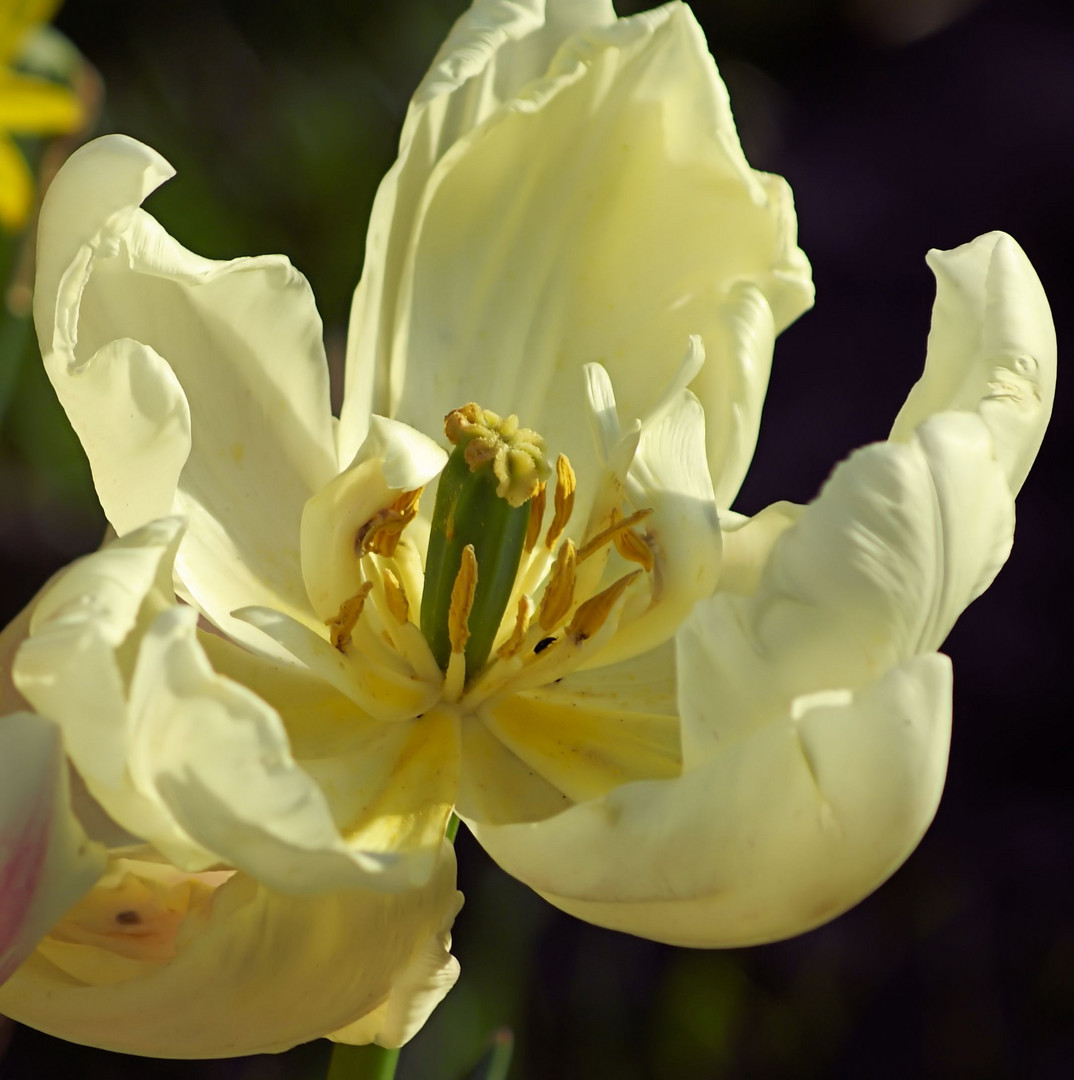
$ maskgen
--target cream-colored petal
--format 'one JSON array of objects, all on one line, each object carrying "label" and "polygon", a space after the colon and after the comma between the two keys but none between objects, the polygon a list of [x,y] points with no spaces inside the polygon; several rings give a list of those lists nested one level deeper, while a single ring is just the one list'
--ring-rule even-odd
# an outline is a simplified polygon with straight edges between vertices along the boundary
[{"label": "cream-colored petal", "polygon": [[452,709],[435,708],[408,722],[370,725],[361,739],[355,738],[351,750],[328,757],[306,759],[301,764],[314,777],[332,807],[338,825],[352,847],[369,852],[404,853],[415,876],[429,872],[443,839],[456,797],[460,766],[460,722]]},{"label": "cream-colored petal", "polygon": [[256,688],[257,695],[278,714],[285,727],[295,758],[327,758],[347,753],[364,744],[372,728],[379,727],[380,723],[358,708],[356,704],[332,685],[297,663],[279,660],[245,650],[217,634],[202,632],[198,639],[214,670],[225,677],[243,685]]},{"label": "cream-colored petal", "polygon": [[470,826],[498,864],[565,910],[597,924],[680,945],[725,947],[754,944],[800,933],[842,912],[884,881],[911,852],[933,816],[942,790],[950,728],[950,665],[944,656],[915,656],[856,693],[844,690],[797,700],[785,712],[740,739],[728,741],[702,765],[677,780],[630,783],[603,797],[536,824]]},{"label": "cream-colored petal", "polygon": [[[459,907],[453,850],[445,843],[435,876],[423,888],[392,895],[354,889],[303,897],[273,893],[241,873],[219,886],[217,874],[184,883],[180,874],[141,864],[126,864],[111,889],[97,888],[64,927],[68,938],[83,941],[79,952],[40,949],[0,991],[0,1012],[60,1038],[121,1052],[173,1058],[217,1058],[278,1051],[344,1028],[376,1010],[396,992],[433,936],[442,935]],[[179,879],[165,892],[158,883],[163,871]],[[150,931],[143,947],[131,939],[146,923]],[[145,924],[140,906],[131,906],[132,895],[145,905]]]},{"label": "cream-colored petal", "polygon": [[[364,439],[370,415],[389,411],[387,376],[391,338],[382,328],[394,322],[409,247],[420,223],[423,192],[435,165],[451,147],[513,98],[525,84],[543,76],[555,52],[568,36],[582,28],[603,26],[615,20],[610,0],[476,0],[456,23],[415,94],[401,134],[398,160],[382,181],[374,203],[366,243],[365,265],[352,305],[347,354],[345,393],[339,433],[341,462],[348,462]],[[460,400],[443,406],[441,413],[464,402]]]},{"label": "cream-colored petal", "polygon": [[531,768],[574,802],[600,797],[622,783],[641,778],[664,778],[678,775],[680,768],[677,717],[623,710],[617,701],[595,703],[577,696],[559,684],[546,690],[512,695],[481,711],[482,718],[490,732]]},{"label": "cream-colored petal", "polygon": [[946,412],[926,421],[910,444],[878,443],[858,451],[837,468],[819,496],[776,541],[755,593],[747,597],[722,595],[695,608],[687,625],[712,643],[704,680],[697,685],[698,697],[721,707],[683,718],[683,759],[692,764],[786,707],[794,696],[835,687],[861,687],[899,660],[938,648],[963,609],[986,588],[1010,551],[1014,507],[1001,469],[993,459],[990,435],[978,416]]},{"label": "cream-colored petal", "polygon": [[468,820],[498,825],[549,818],[578,801],[604,794],[617,784],[636,779],[678,775],[680,768],[674,642],[622,663],[572,672],[547,688],[500,698],[466,720],[463,731],[463,766],[456,811]]},{"label": "cream-colored petal", "polygon": [[[375,384],[377,409],[430,433],[438,430],[444,410],[472,398],[504,414],[514,412],[570,458],[578,473],[580,499],[590,498],[597,467],[586,424],[582,364],[597,360],[612,376],[623,417],[643,416],[677,369],[682,343],[697,333],[710,345],[711,386],[764,382],[737,373],[742,364],[762,362],[724,331],[725,305],[744,281],[762,290],[780,329],[811,303],[808,264],[795,244],[793,215],[785,186],[750,170],[738,145],[726,96],[695,20],[683,5],[669,6],[567,39],[544,76],[453,145],[432,171],[409,241],[408,261],[393,289],[395,307],[358,323],[364,346],[376,359],[376,379],[363,367],[362,385]],[[710,400],[696,387],[714,431],[736,430],[735,445],[749,445],[758,416],[732,415],[723,396]]]},{"label": "cream-colored petal", "polygon": [[893,426],[891,438],[907,442],[916,427],[932,414],[944,410],[978,411],[992,435],[997,459],[1002,464],[1013,492],[1019,491],[1038,450],[1051,413],[1055,390],[1056,344],[1050,309],[1039,279],[1019,245],[1005,233],[992,232],[950,251],[932,250],[927,258],[938,282],[924,375],[911,391]]},{"label": "cream-colored petal", "polygon": [[306,502],[301,518],[301,548],[302,570],[310,603],[321,620],[335,618],[342,603],[355,595],[363,581],[358,540],[362,530],[404,492],[419,490],[439,474],[447,460],[447,453],[428,437],[394,420],[373,416],[367,438],[349,467]]},{"label": "cream-colored petal", "polygon": [[198,871],[223,863],[244,869],[274,888],[298,893],[358,885],[396,890],[426,879],[432,867],[427,840],[414,855],[380,844],[375,852],[343,841],[330,808],[313,778],[294,762],[280,718],[250,690],[214,673],[197,640],[195,610],[174,605],[145,613],[146,595],[169,580],[179,527],[173,519],[135,531],[72,566],[36,603],[31,636],[17,655],[15,683],[36,708],[62,724],[71,757],[91,793],[119,825],[147,841],[183,870]]},{"label": "cream-colored petal", "polygon": [[[590,663],[603,664],[613,663],[646,652],[672,637],[697,600],[712,595],[719,575],[721,559],[721,534],[705,447],[706,417],[699,401],[684,385],[704,363],[704,351],[699,339],[694,337],[680,370],[652,411],[639,422],[636,448],[621,484],[631,510],[652,510],[636,531],[652,555],[653,566],[649,574],[649,599],[641,611],[629,611],[613,638]],[[614,426],[615,400],[607,374],[602,375],[607,384],[599,396],[604,404],[598,426]],[[605,463],[617,456],[617,447],[603,447]],[[600,382],[599,368],[587,371],[587,383]],[[632,430],[624,438],[632,443],[636,435]]]},{"label": "cream-colored petal", "polygon": [[360,842],[344,843],[324,795],[312,777],[294,762],[280,718],[250,690],[214,673],[196,640],[196,613],[188,608],[173,608],[159,616],[141,642],[130,694],[131,722],[126,763],[136,788],[164,805],[181,828],[221,861],[249,873],[268,887],[285,892],[308,894],[355,886],[387,890],[404,889],[427,880],[434,866],[427,849],[411,852],[407,835],[394,831],[395,847],[386,842],[371,850]]},{"label": "cream-colored petal", "polygon": [[280,715],[295,759],[316,783],[328,805],[336,825],[351,844],[367,851],[388,851],[401,846],[411,850],[436,851],[455,798],[459,765],[458,731],[425,723],[425,717],[410,723],[384,723],[363,712],[349,698],[305,668],[272,660],[240,649],[216,635],[203,634],[198,637],[216,671],[257,691],[258,695]]},{"label": "cream-colored petal", "polygon": [[305,501],[337,472],[321,326],[307,282],[284,258],[271,256],[220,262],[200,258],[177,244],[138,204],[173,172],[151,149],[123,136],[105,136],[74,153],[51,185],[41,213],[35,315],[46,369],[88,455],[106,514],[121,534],[165,513],[182,512],[190,524],[176,568],[183,589],[214,622],[240,637],[253,635],[249,627],[230,619],[230,611],[245,604],[268,603],[299,613],[307,610],[298,552],[300,515]]},{"label": "cream-colored petal", "polygon": [[749,518],[724,510],[720,516],[722,539],[722,556],[719,585],[721,592],[750,595],[756,591],[776,541],[797,519],[804,507],[785,501],[781,501],[767,506],[757,514]]},{"label": "cream-colored petal", "polygon": [[30,713],[20,712],[0,717],[0,985],[5,981],[34,949],[38,941],[77,899],[92,887],[105,868],[104,848],[89,841],[71,810],[67,778],[67,764],[59,728],[48,720]]},{"label": "cream-colored petal", "polygon": [[409,720],[428,709],[440,696],[440,684],[423,680],[412,673],[385,664],[379,656],[364,653],[355,646],[344,652],[332,646],[326,637],[312,630],[308,626],[271,609],[251,608],[235,612],[236,617],[248,621],[281,645],[286,652],[320,678],[354,701],[364,713],[379,720],[388,721]]},{"label": "cream-colored petal", "polygon": [[13,671],[15,685],[37,711],[55,721],[63,732],[66,751],[89,791],[115,822],[135,836],[150,839],[176,862],[191,870],[212,866],[218,858],[194,841],[153,794],[138,787],[127,766],[133,721],[127,701],[127,681],[134,669],[138,639],[146,621],[147,595],[171,578],[171,564],[179,539],[180,523],[173,519],[157,522],[117,540],[96,553],[79,560],[38,596],[31,620],[31,635],[18,650]]},{"label": "cream-colored petal", "polygon": [[462,765],[456,802],[456,813],[465,820],[483,822],[498,825],[523,821],[540,821],[553,816],[573,805],[573,801],[498,739],[478,716],[471,715],[464,718],[462,726]]},{"label": "cream-colored petal", "polygon": [[[709,464],[717,505],[722,508],[732,505],[749,467],[755,449],[761,412],[767,389],[776,329],[771,309],[762,289],[752,282],[740,282],[731,289],[721,308],[721,318],[716,320],[706,344],[711,356],[730,358],[721,364],[706,364],[700,369],[692,388],[705,405],[710,420],[704,427]],[[793,210],[788,203],[786,213],[793,217]]]},{"label": "cream-colored petal", "polygon": [[334,1041],[359,1045],[374,1043],[384,1047],[395,1048],[402,1046],[416,1034],[456,982],[460,973],[460,964],[450,953],[451,941],[448,925],[442,933],[434,934],[395,980],[388,998],[380,1007],[362,1019],[328,1035]]}]

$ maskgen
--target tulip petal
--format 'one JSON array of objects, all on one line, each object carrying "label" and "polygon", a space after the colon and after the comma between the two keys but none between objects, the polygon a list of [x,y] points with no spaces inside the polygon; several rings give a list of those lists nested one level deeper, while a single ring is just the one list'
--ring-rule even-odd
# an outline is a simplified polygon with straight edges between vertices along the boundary
[{"label": "tulip petal", "polygon": [[328,1035],[333,1041],[359,1045],[374,1043],[384,1047],[395,1048],[404,1045],[419,1031],[433,1011],[457,981],[460,971],[459,963],[450,953],[450,934],[445,933],[431,937],[394,982],[388,1000],[362,1019]]},{"label": "tulip petal", "polygon": [[174,607],[157,618],[142,640],[130,693],[131,728],[126,766],[138,788],[161,801],[182,829],[222,861],[247,872],[272,889],[304,894],[357,886],[387,890],[404,889],[427,880],[434,864],[428,840],[420,851],[410,850],[399,828],[391,830],[395,845],[383,841],[370,851],[358,836],[352,844],[344,843],[324,795],[312,777],[293,760],[284,730],[278,716],[251,691],[215,674],[196,641],[194,611]]},{"label": "tulip petal", "polygon": [[410,672],[385,664],[379,656],[355,648],[345,654],[304,624],[270,609],[250,608],[236,612],[237,617],[248,621],[280,644],[284,650],[317,676],[351,699],[368,715],[384,721],[405,721],[421,713],[435,703],[440,695],[440,685],[422,680]]},{"label": "tulip petal", "polygon": [[[186,885],[173,870],[147,864],[119,863],[112,887],[98,886],[0,991],[0,1012],[60,1038],[121,1052],[174,1058],[216,1058],[279,1051],[351,1025],[397,995],[422,991],[412,973],[434,939],[441,949],[461,899],[455,889],[454,851],[445,843],[435,875],[425,887],[393,895],[351,889],[301,898],[272,892],[240,873],[220,885],[213,883],[222,875],[204,875]],[[147,915],[161,930],[140,952],[128,932],[141,930],[142,911],[130,904],[131,896],[144,895]],[[163,893],[160,880],[165,874],[177,880]],[[126,970],[119,970],[124,951],[131,953]],[[399,1013],[407,1011],[405,1000],[394,1006]]]},{"label": "tulip petal", "polygon": [[201,871],[224,862],[249,872],[272,888],[298,893],[358,885],[379,889],[400,889],[426,879],[431,869],[430,841],[423,837],[416,852],[394,851],[384,842],[374,852],[343,840],[326,799],[313,778],[293,761],[284,727],[275,712],[251,691],[213,672],[198,642],[194,610],[167,605],[162,612],[152,601],[153,586],[164,596],[171,577],[170,564],[179,535],[174,518],[135,531],[72,566],[36,603],[29,640],[22,646],[15,663],[15,683],[36,708],[62,725],[71,758],[91,793],[119,825],[149,842],[183,871]]},{"label": "tulip petal", "polygon": [[59,729],[50,721],[30,713],[22,712],[0,717],[0,985],[9,978],[53,924],[99,878],[105,867],[104,848],[90,842],[72,813],[68,794],[67,765]]},{"label": "tulip petal", "polygon": [[728,335],[723,305],[741,306],[740,284],[751,283],[763,293],[780,329],[804,310],[813,298],[807,263],[797,247],[790,197],[783,182],[751,172],[740,151],[725,93],[696,22],[683,5],[669,6],[568,38],[541,79],[458,141],[433,168],[409,241],[408,262],[391,291],[396,303],[354,323],[358,354],[375,358],[362,367],[361,384],[375,386],[374,407],[425,432],[438,430],[443,411],[469,399],[505,413],[526,409],[520,419],[569,456],[579,476],[578,511],[584,518],[598,467],[587,433],[583,381],[569,373],[598,360],[612,376],[623,417],[644,416],[654,388],[671,382],[682,341],[698,333],[709,347],[709,378],[694,387],[708,413],[710,474],[736,476],[743,470],[742,449],[755,439],[759,393],[737,409],[717,387],[765,384],[768,359],[757,345],[765,339],[764,317],[742,315],[746,330]]},{"label": "tulip petal", "polygon": [[1018,492],[1039,449],[1051,412],[1055,388],[1056,349],[1055,334],[1048,302],[1035,271],[1017,243],[1005,233],[992,232],[950,251],[931,251],[927,259],[938,281],[924,374],[911,391],[893,426],[891,438],[907,442],[915,428],[933,413],[945,410],[978,411],[993,437],[996,457],[1004,467],[1012,492]]},{"label": "tulip petal", "polygon": [[676,698],[674,644],[669,642],[627,662],[571,672],[553,685],[534,691],[506,695],[490,702],[464,721],[464,751],[457,812],[468,821],[498,825],[549,818],[581,800],[596,797],[627,781],[678,775],[681,769]]},{"label": "tulip petal", "polygon": [[571,692],[568,676],[562,683],[546,690],[513,695],[481,711],[482,720],[493,735],[535,772],[576,803],[601,796],[625,782],[643,778],[665,778],[680,774],[678,727],[677,717],[625,709],[619,697],[598,704]]},{"label": "tulip petal", "polygon": [[749,518],[727,511],[721,512],[722,557],[719,587],[722,592],[749,595],[755,593],[775,542],[799,517],[803,507],[786,501],[781,501],[767,506],[757,514]]},{"label": "tulip petal", "polygon": [[[363,581],[360,558],[356,554],[359,532],[404,492],[420,490],[437,476],[447,460],[447,453],[427,436],[395,421],[374,415],[367,438],[348,468],[307,501],[301,518],[301,548],[302,570],[309,601],[320,619],[328,621],[337,614],[343,602],[354,596]],[[411,601],[420,607],[420,595]]]},{"label": "tulip petal", "polygon": [[[367,235],[365,263],[351,309],[344,400],[339,431],[341,462],[349,461],[365,437],[370,414],[389,411],[386,380],[392,335],[377,332],[378,323],[393,323],[409,247],[420,218],[424,188],[435,165],[456,142],[510,101],[526,83],[542,77],[561,42],[577,30],[609,24],[616,18],[610,0],[476,0],[455,24],[414,96],[401,135],[398,159],[379,186]],[[443,406],[441,414],[464,401]]]},{"label": "tulip petal", "polygon": [[744,945],[796,933],[836,915],[882,881],[910,852],[933,815],[942,785],[949,737],[950,677],[947,660],[932,654],[961,610],[989,583],[1010,548],[1013,504],[984,422],[970,413],[944,413],[925,421],[908,445],[889,443],[864,448],[837,469],[819,497],[778,536],[753,595],[723,595],[698,603],[678,636],[678,675],[684,774],[680,780],[630,784],[537,824],[494,827],[474,822],[474,832],[499,863],[560,906],[591,921],[679,944]]},{"label": "tulip petal", "polygon": [[[299,523],[304,502],[337,472],[321,326],[308,284],[283,257],[265,257],[219,262],[199,258],[179,245],[138,204],[173,172],[154,151],[124,136],[105,136],[76,151],[53,181],[42,207],[35,317],[48,374],[88,455],[105,512],[120,534],[166,513],[182,512],[190,521],[176,570],[184,592],[215,622],[237,637],[272,647],[229,613],[243,604],[263,603],[300,613],[308,611],[298,554]],[[266,513],[254,493],[272,490],[272,513]]]},{"label": "tulip petal", "polygon": [[38,596],[30,624],[31,635],[17,653],[13,671],[15,685],[36,710],[60,725],[68,755],[91,794],[120,826],[137,836],[148,839],[182,867],[201,870],[219,861],[189,836],[156,797],[137,786],[127,767],[131,731],[126,682],[135,662],[123,647],[129,636],[136,638],[156,612],[146,598],[156,589],[169,589],[172,563],[182,524],[169,518],[124,536],[96,553],[76,561]]},{"label": "tulip petal", "polygon": [[378,722],[360,710],[352,700],[305,667],[245,650],[217,634],[200,632],[198,639],[214,670],[233,681],[251,688],[280,715],[296,758],[322,758],[348,752],[361,745]]},{"label": "tulip petal", "polygon": [[487,851],[505,869],[563,909],[596,924],[679,945],[721,947],[757,944],[802,932],[844,911],[881,883],[905,860],[932,819],[942,790],[950,728],[950,667],[946,657],[931,655],[912,658],[858,692],[843,691],[802,699],[742,739],[732,740],[681,780],[635,782],[538,824],[470,826]]},{"label": "tulip petal", "polygon": [[363,712],[348,697],[304,667],[283,663],[242,650],[217,635],[203,634],[198,637],[216,672],[251,688],[280,715],[295,759],[315,781],[331,809],[333,820],[351,845],[366,851],[437,849],[454,802],[459,763],[458,735],[453,723],[444,724],[445,717],[427,714],[414,722],[383,723]]},{"label": "tulip petal", "polygon": [[[722,305],[721,316],[707,333],[707,350],[713,357],[729,357],[721,364],[706,364],[700,370],[692,389],[706,405],[707,422],[705,435],[717,506],[724,509],[732,504],[746,475],[756,447],[760,415],[768,385],[771,360],[777,330],[769,303],[761,289],[751,282],[741,282],[732,288]],[[789,205],[784,212],[793,213]]]},{"label": "tulip petal", "polygon": [[[607,665],[643,653],[670,639],[698,599],[712,595],[719,576],[721,557],[721,534],[705,448],[705,414],[697,398],[684,386],[705,363],[700,339],[693,337],[677,376],[637,428],[620,437],[615,399],[608,376],[599,365],[588,365],[586,371],[592,411],[599,401],[598,425],[604,436],[637,444],[620,485],[632,510],[650,509],[651,513],[636,531],[651,553],[650,596],[646,609],[625,618],[611,641],[589,663]],[[619,445],[604,445],[601,455],[606,468],[619,456]]]},{"label": "tulip petal", "polygon": [[686,762],[695,763],[730,739],[743,735],[799,695],[836,687],[859,688],[902,659],[938,648],[961,611],[989,585],[1010,550],[1013,532],[1013,503],[983,422],[973,414],[944,413],[927,420],[910,444],[879,443],[858,451],[836,469],[818,497],[777,540],[753,597],[719,596],[708,605],[699,604],[691,618],[703,622],[711,641],[711,664],[697,689],[699,701],[720,701],[720,707],[696,713],[705,719],[701,726],[684,714],[683,751]]}]

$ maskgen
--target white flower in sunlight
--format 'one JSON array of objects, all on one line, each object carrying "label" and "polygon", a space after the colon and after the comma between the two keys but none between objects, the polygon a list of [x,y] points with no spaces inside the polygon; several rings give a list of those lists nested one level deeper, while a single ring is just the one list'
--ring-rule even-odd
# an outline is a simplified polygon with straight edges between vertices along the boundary
[{"label": "white flower in sunlight", "polygon": [[[190,875],[226,865],[282,891],[355,886],[403,899],[444,865],[443,833],[453,807],[499,864],[563,908],[602,925],[687,945],[741,945],[795,934],[839,913],[887,878],[918,842],[940,799],[950,733],[950,669],[937,649],[960,611],[987,586],[1010,549],[1014,501],[1050,414],[1056,348],[1041,285],[1015,242],[997,233],[931,258],[940,283],[926,368],[886,441],[853,454],[808,508],[777,504],[748,521],[728,511],[753,453],[775,334],[809,307],[813,292],[786,184],[749,168],[737,142],[724,90],[691,12],[679,3],[618,21],[607,2],[479,1],[456,26],[410,106],[399,155],[375,202],[363,275],[353,304],[342,415],[331,418],[320,322],[304,278],[278,256],[212,263],[181,248],[139,205],[172,171],[150,148],[112,135],[74,154],[51,188],[42,214],[35,314],[48,374],[88,455],[103,507],[130,560],[167,547],[171,514],[188,521],[174,561],[174,588],[151,626],[133,616],[107,640],[141,710],[165,720],[104,722],[80,655],[30,639],[16,661],[15,681],[37,711],[60,724],[74,767],[111,819]],[[58,986],[32,958],[0,991],[0,1011],[89,1042],[90,1003],[138,984]],[[191,702],[218,694],[226,701],[204,721]],[[138,1037],[135,1025],[106,1036],[120,1050]],[[185,658],[168,661],[173,632]]]}]

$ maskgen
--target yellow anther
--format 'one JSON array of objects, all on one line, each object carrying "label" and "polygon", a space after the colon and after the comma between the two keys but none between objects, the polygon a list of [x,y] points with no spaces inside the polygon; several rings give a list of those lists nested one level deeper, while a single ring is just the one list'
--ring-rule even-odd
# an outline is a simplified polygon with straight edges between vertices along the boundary
[{"label": "yellow anther", "polygon": [[559,454],[556,464],[556,486],[554,496],[554,510],[553,519],[545,539],[545,546],[551,551],[565,528],[573,510],[576,486],[576,476],[567,456]]},{"label": "yellow anther", "polygon": [[409,605],[406,593],[398,577],[391,568],[385,567],[382,571],[383,582],[387,607],[392,615],[400,625],[406,625],[409,621]]},{"label": "yellow anther", "polygon": [[473,545],[467,544],[462,550],[459,569],[452,588],[448,620],[448,631],[452,653],[462,653],[470,636],[468,621],[472,608],[477,585],[478,569]]},{"label": "yellow anther", "polygon": [[530,501],[530,514],[524,546],[524,550],[527,554],[532,551],[536,544],[539,537],[546,504],[546,485],[542,482],[539,486],[537,491]]},{"label": "yellow anther", "polygon": [[616,532],[612,538],[614,544],[620,556],[628,561],[640,564],[646,572],[650,572],[653,568],[655,560],[651,549],[642,537],[632,529]]},{"label": "yellow anther", "polygon": [[613,542],[618,534],[629,530],[652,513],[652,508],[644,508],[616,522],[589,539],[578,552],[578,560],[583,561],[609,542]]},{"label": "yellow anther", "polygon": [[367,597],[372,588],[372,582],[366,580],[359,588],[356,594],[341,605],[338,614],[326,623],[329,629],[331,645],[342,652],[351,642],[351,634],[360,617]]},{"label": "yellow anther", "polygon": [[576,578],[576,551],[572,541],[567,540],[560,547],[542,598],[538,615],[538,623],[544,631],[551,631],[565,618],[573,603]]},{"label": "yellow anther", "polygon": [[360,556],[372,552],[387,557],[394,556],[404,528],[417,516],[418,504],[423,488],[401,493],[390,505],[374,514],[359,530],[355,539],[355,549]]},{"label": "yellow anther", "polygon": [[532,616],[534,608],[532,599],[524,593],[519,600],[515,625],[510,637],[497,651],[497,656],[501,659],[509,659],[514,656],[522,649]]},{"label": "yellow anther", "polygon": [[609,614],[627,587],[643,571],[637,570],[619,579],[609,587],[580,605],[567,628],[566,635],[578,645],[593,636],[604,624]]}]

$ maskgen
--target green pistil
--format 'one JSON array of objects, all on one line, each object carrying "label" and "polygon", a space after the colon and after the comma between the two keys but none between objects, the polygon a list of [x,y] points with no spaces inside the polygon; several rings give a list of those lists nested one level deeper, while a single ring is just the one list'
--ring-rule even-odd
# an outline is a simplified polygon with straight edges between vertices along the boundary
[{"label": "green pistil", "polygon": [[517,417],[501,418],[472,404],[449,413],[444,424],[448,436],[455,445],[439,481],[427,555],[420,624],[439,667],[446,671],[450,657],[449,618],[453,588],[466,545],[473,545],[477,568],[477,581],[468,620],[469,636],[464,649],[467,679],[485,665],[511,595],[522,555],[530,517],[529,501],[549,472],[543,453],[543,441],[533,432],[518,426]]}]

